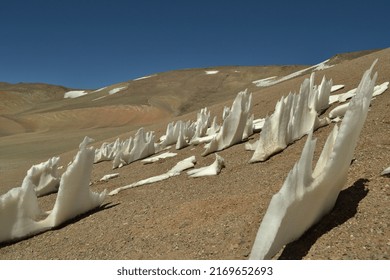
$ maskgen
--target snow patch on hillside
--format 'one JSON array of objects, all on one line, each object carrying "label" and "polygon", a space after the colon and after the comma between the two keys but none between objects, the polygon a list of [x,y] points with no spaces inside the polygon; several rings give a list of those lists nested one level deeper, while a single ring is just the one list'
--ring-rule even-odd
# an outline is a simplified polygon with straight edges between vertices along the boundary
[{"label": "snow patch on hillside", "polygon": [[111,95],[117,93],[126,88],[126,86],[122,87],[120,87],[112,89],[108,92],[110,96]]},{"label": "snow patch on hillside", "polygon": [[157,75],[148,75],[150,76],[145,76],[134,79],[133,81],[136,81],[150,78],[155,76]]},{"label": "snow patch on hillside", "polygon": [[93,93],[99,92],[106,89],[108,87],[103,87],[101,88],[100,88],[92,92]]},{"label": "snow patch on hillside", "polygon": [[83,90],[72,90],[74,91],[69,91],[64,94],[64,98],[77,98],[88,94],[89,93]]},{"label": "snow patch on hillside", "polygon": [[204,72],[208,75],[213,75],[219,73],[219,71],[217,70],[207,70]]},{"label": "snow patch on hillside", "polygon": [[109,95],[106,95],[99,97],[92,100],[92,101],[96,101],[104,98],[108,96]]},{"label": "snow patch on hillside", "polygon": [[253,81],[252,83],[259,87],[266,87],[271,86],[284,81],[294,78],[303,74],[308,71],[314,72],[317,71],[322,70],[333,67],[335,65],[329,65],[326,63],[330,60],[329,59],[320,63],[304,69],[297,71],[285,76],[278,79],[275,78],[277,77],[271,77],[259,80]]},{"label": "snow patch on hillside", "polygon": [[274,76],[270,77],[254,81],[252,83],[256,84],[256,86],[261,87],[266,87],[274,84],[274,82],[277,77],[278,76]]}]

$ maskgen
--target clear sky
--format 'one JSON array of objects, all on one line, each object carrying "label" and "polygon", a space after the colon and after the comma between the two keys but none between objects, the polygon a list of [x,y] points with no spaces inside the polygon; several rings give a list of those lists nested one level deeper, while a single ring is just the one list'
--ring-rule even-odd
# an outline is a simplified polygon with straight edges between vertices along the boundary
[{"label": "clear sky", "polygon": [[15,83],[20,82],[40,82],[62,85],[72,88],[97,88],[159,72],[187,68],[227,65],[313,64],[320,62],[337,53],[390,47],[389,0],[355,1],[331,0],[316,1],[252,0],[223,1],[217,0],[126,0],[0,0],[0,81]]}]

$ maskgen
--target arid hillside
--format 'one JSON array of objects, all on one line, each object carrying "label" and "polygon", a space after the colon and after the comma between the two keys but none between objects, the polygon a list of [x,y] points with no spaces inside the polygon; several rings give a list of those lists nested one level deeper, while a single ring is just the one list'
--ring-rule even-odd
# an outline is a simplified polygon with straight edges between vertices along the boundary
[{"label": "arid hillside", "polygon": [[[78,146],[79,142],[87,135],[97,140],[101,140],[163,121],[168,121],[173,117],[182,115],[227,100],[233,99],[238,92],[246,88],[257,89],[252,81],[272,76],[284,76],[304,68],[303,66],[276,66],[238,67],[217,67],[210,69],[191,69],[161,73],[93,90],[68,89],[63,87],[41,84],[14,84],[0,83],[0,152],[2,159],[0,166],[3,170],[11,169],[21,171],[18,181],[12,180],[8,175],[4,185],[15,186],[20,183],[24,173],[31,165],[45,160],[50,157],[73,149]],[[64,98],[67,92],[89,93],[76,98]]]},{"label": "arid hillside", "polygon": [[[141,125],[148,131],[154,131],[157,139],[164,134],[168,123],[177,120],[195,120],[198,111],[206,105],[221,124],[224,106],[231,106],[236,93],[246,89],[253,94],[253,112],[255,119],[271,115],[278,100],[290,92],[297,92],[303,80],[315,71],[317,85],[324,76],[332,79],[334,85],[345,85],[337,94],[357,87],[364,72],[378,58],[374,71],[378,72],[377,85],[390,80],[390,49],[336,55],[327,62],[319,66],[216,67],[205,69],[192,69],[162,73],[96,90],[86,90],[83,96],[76,98],[63,98],[65,93],[74,90],[56,86],[0,83],[0,146],[1,194],[21,184],[27,170],[34,164],[44,161],[53,156],[60,156],[64,170],[77,151],[78,145],[86,135],[96,139],[92,145],[99,148],[103,141],[112,142],[118,137],[122,140],[134,135]],[[77,218],[55,229],[20,241],[0,244],[0,259],[247,259],[253,244],[257,230],[272,197],[281,187],[288,173],[300,156],[306,136],[263,163],[248,164],[253,152],[244,150],[244,142],[217,153],[224,158],[226,166],[218,176],[191,178],[185,173],[167,180],[127,190],[106,198],[104,206]],[[388,210],[390,201],[390,178],[379,174],[390,165],[390,91],[388,90],[373,100],[348,173],[348,181],[340,195],[333,210],[298,240],[286,246],[275,258],[284,259],[390,259],[390,214]],[[169,151],[178,153],[176,157],[164,159],[152,164],[144,164],[138,161],[113,171],[110,160],[93,165],[91,184],[92,191],[110,190],[168,171],[180,160],[193,155],[197,158],[196,167],[207,166],[215,160],[214,154],[203,157],[204,145],[192,146],[176,151],[173,146]],[[315,154],[317,160],[327,137],[335,123],[316,130],[314,137],[318,139]],[[57,194],[52,194],[39,199],[40,206],[47,211],[52,208]],[[280,81],[271,85],[256,86],[254,82],[276,76]],[[102,175],[118,172],[120,176],[106,182],[99,181]],[[256,132],[249,141],[259,139]]]}]

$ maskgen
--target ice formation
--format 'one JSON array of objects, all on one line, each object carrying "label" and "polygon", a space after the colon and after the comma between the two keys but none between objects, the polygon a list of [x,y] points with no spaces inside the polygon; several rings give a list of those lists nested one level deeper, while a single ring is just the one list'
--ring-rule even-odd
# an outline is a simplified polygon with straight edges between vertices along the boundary
[{"label": "ice formation", "polygon": [[341,103],[346,101],[354,96],[356,92],[356,88],[354,88],[344,93],[336,94],[330,96],[329,100],[329,104],[332,104],[337,102]]},{"label": "ice formation", "polygon": [[186,172],[190,177],[192,177],[213,176],[218,175],[222,169],[225,165],[224,159],[216,153],[215,156],[216,156],[216,160],[210,165],[205,167],[194,169]]},{"label": "ice formation", "polygon": [[[113,160],[113,169],[126,165],[134,161],[145,158],[170,147],[171,145],[175,145],[177,150],[181,149],[191,144],[197,144],[211,141],[211,139],[215,137],[215,133],[219,130],[215,117],[213,122],[210,127],[210,112],[207,108],[203,108],[198,113],[196,122],[189,121],[185,122],[180,120],[176,122],[169,123],[166,130],[166,134],[160,137],[160,143],[155,143],[154,132],[145,132],[143,128],[140,128],[137,132],[134,138],[131,137],[123,142],[118,138],[114,143],[103,143],[99,149],[96,149],[95,154],[94,163]],[[247,131],[252,131],[251,128]]]},{"label": "ice formation", "polygon": [[[329,104],[332,104],[337,102],[341,103],[345,102],[349,99],[353,97],[356,93],[357,88],[355,88],[343,93],[339,94],[331,95],[329,99]],[[385,82],[381,84],[374,87],[374,92],[372,96],[374,97],[379,95],[381,94],[388,89],[389,82]]]},{"label": "ice formation", "polygon": [[242,137],[242,140],[247,140],[250,136],[254,134],[254,116],[252,113],[251,117],[247,118],[247,120]]},{"label": "ice formation", "polygon": [[339,105],[333,109],[329,112],[329,118],[333,119],[339,117],[343,117],[348,109],[349,103],[347,103]]},{"label": "ice formation", "polygon": [[340,128],[336,125],[328,137],[314,170],[312,172],[312,164],[316,141],[312,139],[312,131],[308,137],[300,158],[288,175],[280,191],[273,196],[260,226],[249,259],[268,259],[273,257],[284,245],[297,239],[308,229],[332,209],[340,192],[347,180],[347,174],[359,136],[366,118],[377,74],[371,80],[371,73],[374,65],[365,72],[358,88],[356,95],[350,103],[348,110],[341,124]]},{"label": "ice formation", "polygon": [[111,174],[107,174],[102,177],[99,181],[107,181],[111,179],[116,178],[119,176],[119,173],[113,173]]},{"label": "ice formation", "polygon": [[140,186],[157,182],[165,180],[170,178],[171,177],[180,175],[181,172],[185,170],[193,167],[196,162],[195,156],[191,156],[191,157],[185,159],[179,162],[171,169],[167,172],[163,174],[155,176],[145,179],[139,181],[122,187],[120,187],[114,190],[109,193],[110,196],[117,194],[121,191],[132,188]]},{"label": "ice formation", "polygon": [[[345,103],[338,106],[333,109],[329,112],[329,118],[334,119],[343,117],[347,110],[349,104]],[[357,89],[355,88],[345,93],[338,95],[334,96],[336,97],[331,100],[334,102],[338,101],[339,102],[344,102],[353,97],[356,93]],[[389,82],[385,82],[381,84],[374,87],[374,90],[372,96],[374,97],[380,95],[388,89]]]},{"label": "ice formation", "polygon": [[385,82],[381,84],[374,87],[373,97],[380,95],[388,89],[389,83],[390,82]]},{"label": "ice formation", "polygon": [[38,200],[34,190],[34,186],[31,181],[26,177],[23,182],[21,187],[11,189],[10,191],[0,197],[0,242],[16,239],[31,235],[47,230],[48,227],[44,228],[38,221],[39,217],[43,214],[38,205]]},{"label": "ice formation", "polygon": [[140,128],[133,139],[130,137],[122,146],[115,155],[113,163],[113,169],[129,164],[137,160],[143,159],[151,155],[155,154],[154,136],[154,132],[145,132],[143,128]]},{"label": "ice formation", "polygon": [[261,119],[257,119],[253,120],[253,130],[254,132],[258,132],[262,130],[263,126],[264,126],[265,118],[259,118]]},{"label": "ice formation", "polygon": [[173,122],[169,123],[166,130],[166,134],[161,137],[158,145],[161,149],[170,145],[175,145],[177,150],[184,148],[191,144],[196,145],[203,142],[205,138],[206,139],[210,139],[209,142],[216,131],[218,131],[219,127],[216,123],[216,118],[214,118],[213,122],[210,127],[210,112],[207,107],[200,110],[197,115],[197,120],[194,122],[189,122],[191,121],[184,122],[180,120],[175,123]]},{"label": "ice formation", "polygon": [[276,81],[277,76],[273,76],[271,77],[270,77],[262,79],[257,80],[252,82],[253,83],[258,87],[266,87],[271,85],[274,84],[275,79]]},{"label": "ice formation", "polygon": [[119,138],[117,138],[115,142],[108,143],[106,142],[103,143],[100,148],[95,150],[94,163],[97,163],[103,161],[110,161],[114,159],[118,151],[123,144],[121,142]]},{"label": "ice formation", "polygon": [[195,144],[198,142],[199,138],[205,137],[207,135],[207,131],[210,126],[210,112],[207,108],[203,108],[197,114],[197,119],[194,125],[195,129],[195,130],[192,137],[191,136],[190,144]]},{"label": "ice formation", "polygon": [[[240,142],[245,138],[249,136],[246,134],[252,129],[253,123],[250,121],[251,117],[249,116],[251,109],[251,105],[252,94],[249,94],[246,90],[238,93],[233,103],[232,107],[225,116],[223,123],[219,131],[216,135],[211,141],[211,142],[205,145],[206,149],[202,155],[204,156],[214,152],[222,150]],[[246,128],[248,125],[251,126],[251,129]]]},{"label": "ice formation", "polygon": [[53,157],[48,160],[39,164],[33,166],[27,171],[27,176],[31,181],[34,186],[34,190],[37,196],[41,196],[55,192],[58,190],[60,180],[60,176],[58,170],[58,165],[59,157]]},{"label": "ice formation", "polygon": [[189,122],[186,123],[180,120],[176,122],[176,123],[172,122],[167,125],[166,134],[164,135],[160,144],[161,147],[167,147],[167,146],[176,144],[176,149],[180,149],[183,148],[188,145],[187,140],[191,134],[190,129],[192,129]]},{"label": "ice formation", "polygon": [[259,139],[255,144],[250,144],[246,145],[246,149],[251,149],[256,148],[250,162],[264,161],[274,154],[283,150],[291,143],[299,139],[310,132],[312,128],[316,129],[329,123],[329,119],[325,118],[321,119],[318,117],[319,113],[329,107],[329,95],[332,84],[332,80],[327,81],[324,77],[319,87],[314,86],[314,73],[309,79],[305,79],[301,85],[299,94],[290,94],[277,102],[274,113],[265,119]]},{"label": "ice formation", "polygon": [[130,137],[124,141],[121,141],[118,137],[115,142],[108,143],[104,142],[99,149],[95,150],[94,164],[102,161],[109,161],[113,160],[113,169],[126,165],[132,162],[152,155],[156,152],[154,140],[154,132],[145,132],[144,128],[140,128],[137,132],[134,138]]},{"label": "ice formation", "polygon": [[34,191],[34,185],[29,174],[25,177],[21,187],[11,189],[10,191],[0,197],[0,242],[18,239],[29,236],[48,230],[61,224],[77,216],[100,206],[105,198],[105,192],[99,194],[90,191],[89,187],[89,183],[94,157],[94,152],[93,148],[87,148],[88,138],[80,145],[80,149],[73,162],[68,168],[61,178],[56,201],[53,209],[48,215],[39,208],[37,196]]},{"label": "ice formation", "polygon": [[332,93],[341,89],[344,88],[344,85],[333,85],[331,88],[331,93]]},{"label": "ice formation", "polygon": [[62,175],[57,197],[54,207],[50,214],[43,222],[47,223],[52,227],[58,226],[64,222],[100,206],[105,198],[106,194],[106,191],[99,193],[92,192],[89,187],[91,173],[92,171],[95,152],[93,148],[88,148],[87,146],[90,140],[87,138],[80,144],[80,149],[71,165],[67,168],[66,172]]},{"label": "ice formation", "polygon": [[380,176],[381,175],[382,176],[390,174],[390,166],[386,168],[381,172]]},{"label": "ice formation", "polygon": [[221,127],[217,124],[217,118],[218,117],[214,116],[213,120],[210,126],[210,127],[207,128],[206,135],[211,136],[211,135],[213,136],[217,134]]},{"label": "ice formation", "polygon": [[310,89],[309,98],[312,98],[312,100],[309,99],[309,107],[313,108],[316,110],[317,114],[320,114],[330,106],[329,101],[330,94],[333,83],[332,79],[328,80],[327,81],[324,75],[323,78],[319,86],[314,85],[314,77],[315,77],[314,73],[312,73],[310,79]]},{"label": "ice formation", "polygon": [[204,143],[208,143],[212,141],[215,137],[216,135],[214,134],[212,135],[208,135],[203,137],[199,137],[191,141],[191,144],[194,145],[198,145]]},{"label": "ice formation", "polygon": [[177,155],[177,153],[167,152],[151,157],[141,160],[141,162],[147,164],[147,163],[151,163],[159,161],[161,159],[163,159],[173,157]]}]

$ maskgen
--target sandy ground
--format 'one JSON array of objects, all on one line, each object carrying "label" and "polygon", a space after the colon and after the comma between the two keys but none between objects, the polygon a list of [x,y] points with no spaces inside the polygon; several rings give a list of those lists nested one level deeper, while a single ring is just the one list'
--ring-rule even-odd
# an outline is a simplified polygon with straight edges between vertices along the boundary
[{"label": "sandy ground", "polygon": [[[185,173],[165,181],[124,191],[115,196],[108,197],[101,208],[81,216],[54,230],[13,243],[8,243],[0,245],[0,258],[5,259],[247,259],[260,223],[273,194],[279,190],[289,171],[300,156],[306,136],[264,163],[247,164],[252,154],[244,150],[244,144],[239,144],[218,153],[225,159],[226,167],[219,176],[204,178],[189,178]],[[286,246],[275,258],[284,259],[390,259],[389,201],[390,191],[390,178],[380,176],[380,172],[390,164],[389,116],[390,92],[388,91],[373,101],[355,152],[355,160],[349,170],[348,181],[340,195],[333,210],[298,240]],[[214,161],[215,155],[201,156],[204,148],[200,146],[190,146],[178,152],[178,156],[148,165],[136,162],[115,171],[120,173],[119,177],[103,183],[97,181],[105,174],[112,173],[112,162],[104,162],[94,165],[91,181],[93,191],[110,190],[152,176],[164,173],[180,160],[192,155],[196,156],[198,168]],[[375,59],[380,58],[375,69],[379,72],[378,84],[390,80],[390,48],[350,60],[339,61],[336,66],[316,73],[317,84],[324,74],[336,84],[346,84],[342,92],[357,87],[363,73]],[[266,88],[252,88],[255,119],[272,113],[276,102],[281,96],[297,90],[306,75]],[[35,146],[25,139],[23,148],[14,159],[14,164],[1,171],[9,184],[1,185],[2,192],[21,181],[25,173],[16,157],[28,158],[27,150]],[[334,125],[317,130],[314,135],[317,139],[316,157],[317,159],[326,138]],[[158,136],[164,134],[168,119],[145,127],[156,132]],[[211,112],[221,120],[221,113],[224,105],[231,106],[232,100],[210,106]],[[45,211],[52,208],[55,198],[54,194],[39,199],[41,206]],[[86,130],[75,130],[68,136],[73,147],[77,147],[76,141]],[[195,112],[169,118],[169,120],[195,120]],[[65,165],[76,154],[74,150],[61,154],[61,162]],[[119,135],[121,139],[135,134],[132,132]],[[41,134],[35,141],[42,141],[45,134]],[[1,152],[9,151],[6,144]],[[254,135],[250,141],[257,139],[259,135]],[[115,136],[111,130],[107,137]],[[123,132],[118,128],[117,135]]]}]

